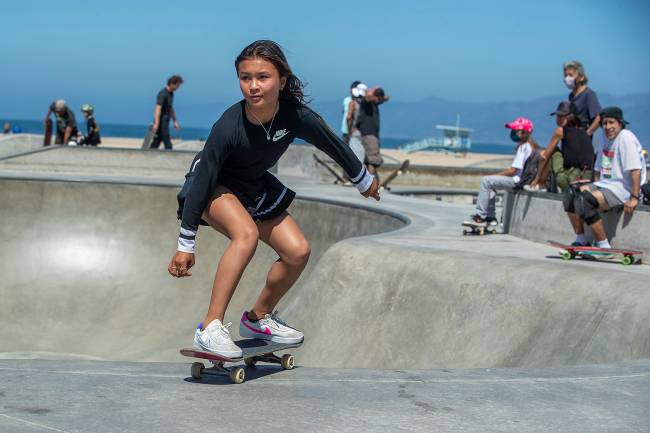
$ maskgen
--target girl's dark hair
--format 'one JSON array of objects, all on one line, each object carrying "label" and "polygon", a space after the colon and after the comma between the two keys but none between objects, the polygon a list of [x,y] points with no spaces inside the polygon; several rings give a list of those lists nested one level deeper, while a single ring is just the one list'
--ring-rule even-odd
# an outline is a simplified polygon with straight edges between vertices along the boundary
[{"label": "girl's dark hair", "polygon": [[573,114],[574,113],[570,113],[566,115],[566,122],[565,126],[572,127],[581,127],[581,122],[577,115]]},{"label": "girl's dark hair", "polygon": [[298,104],[307,104],[308,102],[304,93],[304,85],[300,79],[293,73],[281,48],[276,42],[269,40],[258,40],[245,47],[235,60],[235,68],[238,73],[239,62],[255,58],[263,59],[273,64],[278,71],[281,77],[286,78],[285,86],[281,89],[279,98],[285,100]]}]

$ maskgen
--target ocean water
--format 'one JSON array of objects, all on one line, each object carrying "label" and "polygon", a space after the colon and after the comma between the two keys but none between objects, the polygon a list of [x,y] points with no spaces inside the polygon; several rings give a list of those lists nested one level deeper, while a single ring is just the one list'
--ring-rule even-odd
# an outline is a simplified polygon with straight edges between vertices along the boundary
[{"label": "ocean water", "polygon": [[[138,125],[103,123],[99,123],[101,136],[110,137],[143,138],[147,130],[147,125]],[[210,130],[208,128],[184,127],[179,131],[171,129],[172,138],[179,138],[183,140],[204,140],[208,137]],[[501,144],[477,143],[473,143],[471,152],[476,153],[501,154],[514,154],[514,146]],[[39,120],[22,120],[0,119],[0,124],[8,122],[15,126],[20,127],[23,133],[39,134],[43,134],[43,122]],[[417,140],[413,138],[391,138],[381,137],[381,147],[395,150],[398,146]],[[85,122],[81,119],[77,119],[79,128],[84,133],[86,129]]]}]

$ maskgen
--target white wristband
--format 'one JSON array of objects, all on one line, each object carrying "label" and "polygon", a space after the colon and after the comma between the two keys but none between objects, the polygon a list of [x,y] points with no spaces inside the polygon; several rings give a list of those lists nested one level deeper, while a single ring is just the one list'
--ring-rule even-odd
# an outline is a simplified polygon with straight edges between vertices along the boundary
[{"label": "white wristband", "polygon": [[365,172],[365,173],[362,179],[356,185],[357,189],[362,193],[366,192],[370,187],[375,178],[375,177],[366,170],[364,168]]}]

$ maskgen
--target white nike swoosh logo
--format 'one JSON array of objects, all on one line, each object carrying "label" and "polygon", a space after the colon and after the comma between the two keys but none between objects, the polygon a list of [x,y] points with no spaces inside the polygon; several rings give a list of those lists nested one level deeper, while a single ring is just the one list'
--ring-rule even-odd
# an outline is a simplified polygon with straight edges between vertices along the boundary
[{"label": "white nike swoosh logo", "polygon": [[286,131],[280,131],[276,132],[275,136],[274,136],[272,141],[275,142],[279,140],[288,134],[289,132],[285,130]]}]

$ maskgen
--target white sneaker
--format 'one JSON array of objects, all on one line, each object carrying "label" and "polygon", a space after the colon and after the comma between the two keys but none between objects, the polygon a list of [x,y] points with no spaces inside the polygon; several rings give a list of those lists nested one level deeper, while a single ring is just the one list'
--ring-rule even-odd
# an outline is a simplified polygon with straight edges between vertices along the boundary
[{"label": "white sneaker", "polygon": [[233,324],[230,322],[224,326],[220,320],[215,319],[206,327],[202,330],[198,327],[195,333],[194,342],[194,347],[202,351],[212,352],[225,357],[232,358],[242,358],[242,350],[234,344],[228,329]]},{"label": "white sneaker", "polygon": [[277,310],[270,315],[266,314],[263,318],[255,322],[248,319],[248,312],[244,311],[240,323],[240,333],[241,337],[246,338],[263,339],[281,343],[301,343],[304,339],[304,334],[301,332],[289,326],[277,316]]}]

